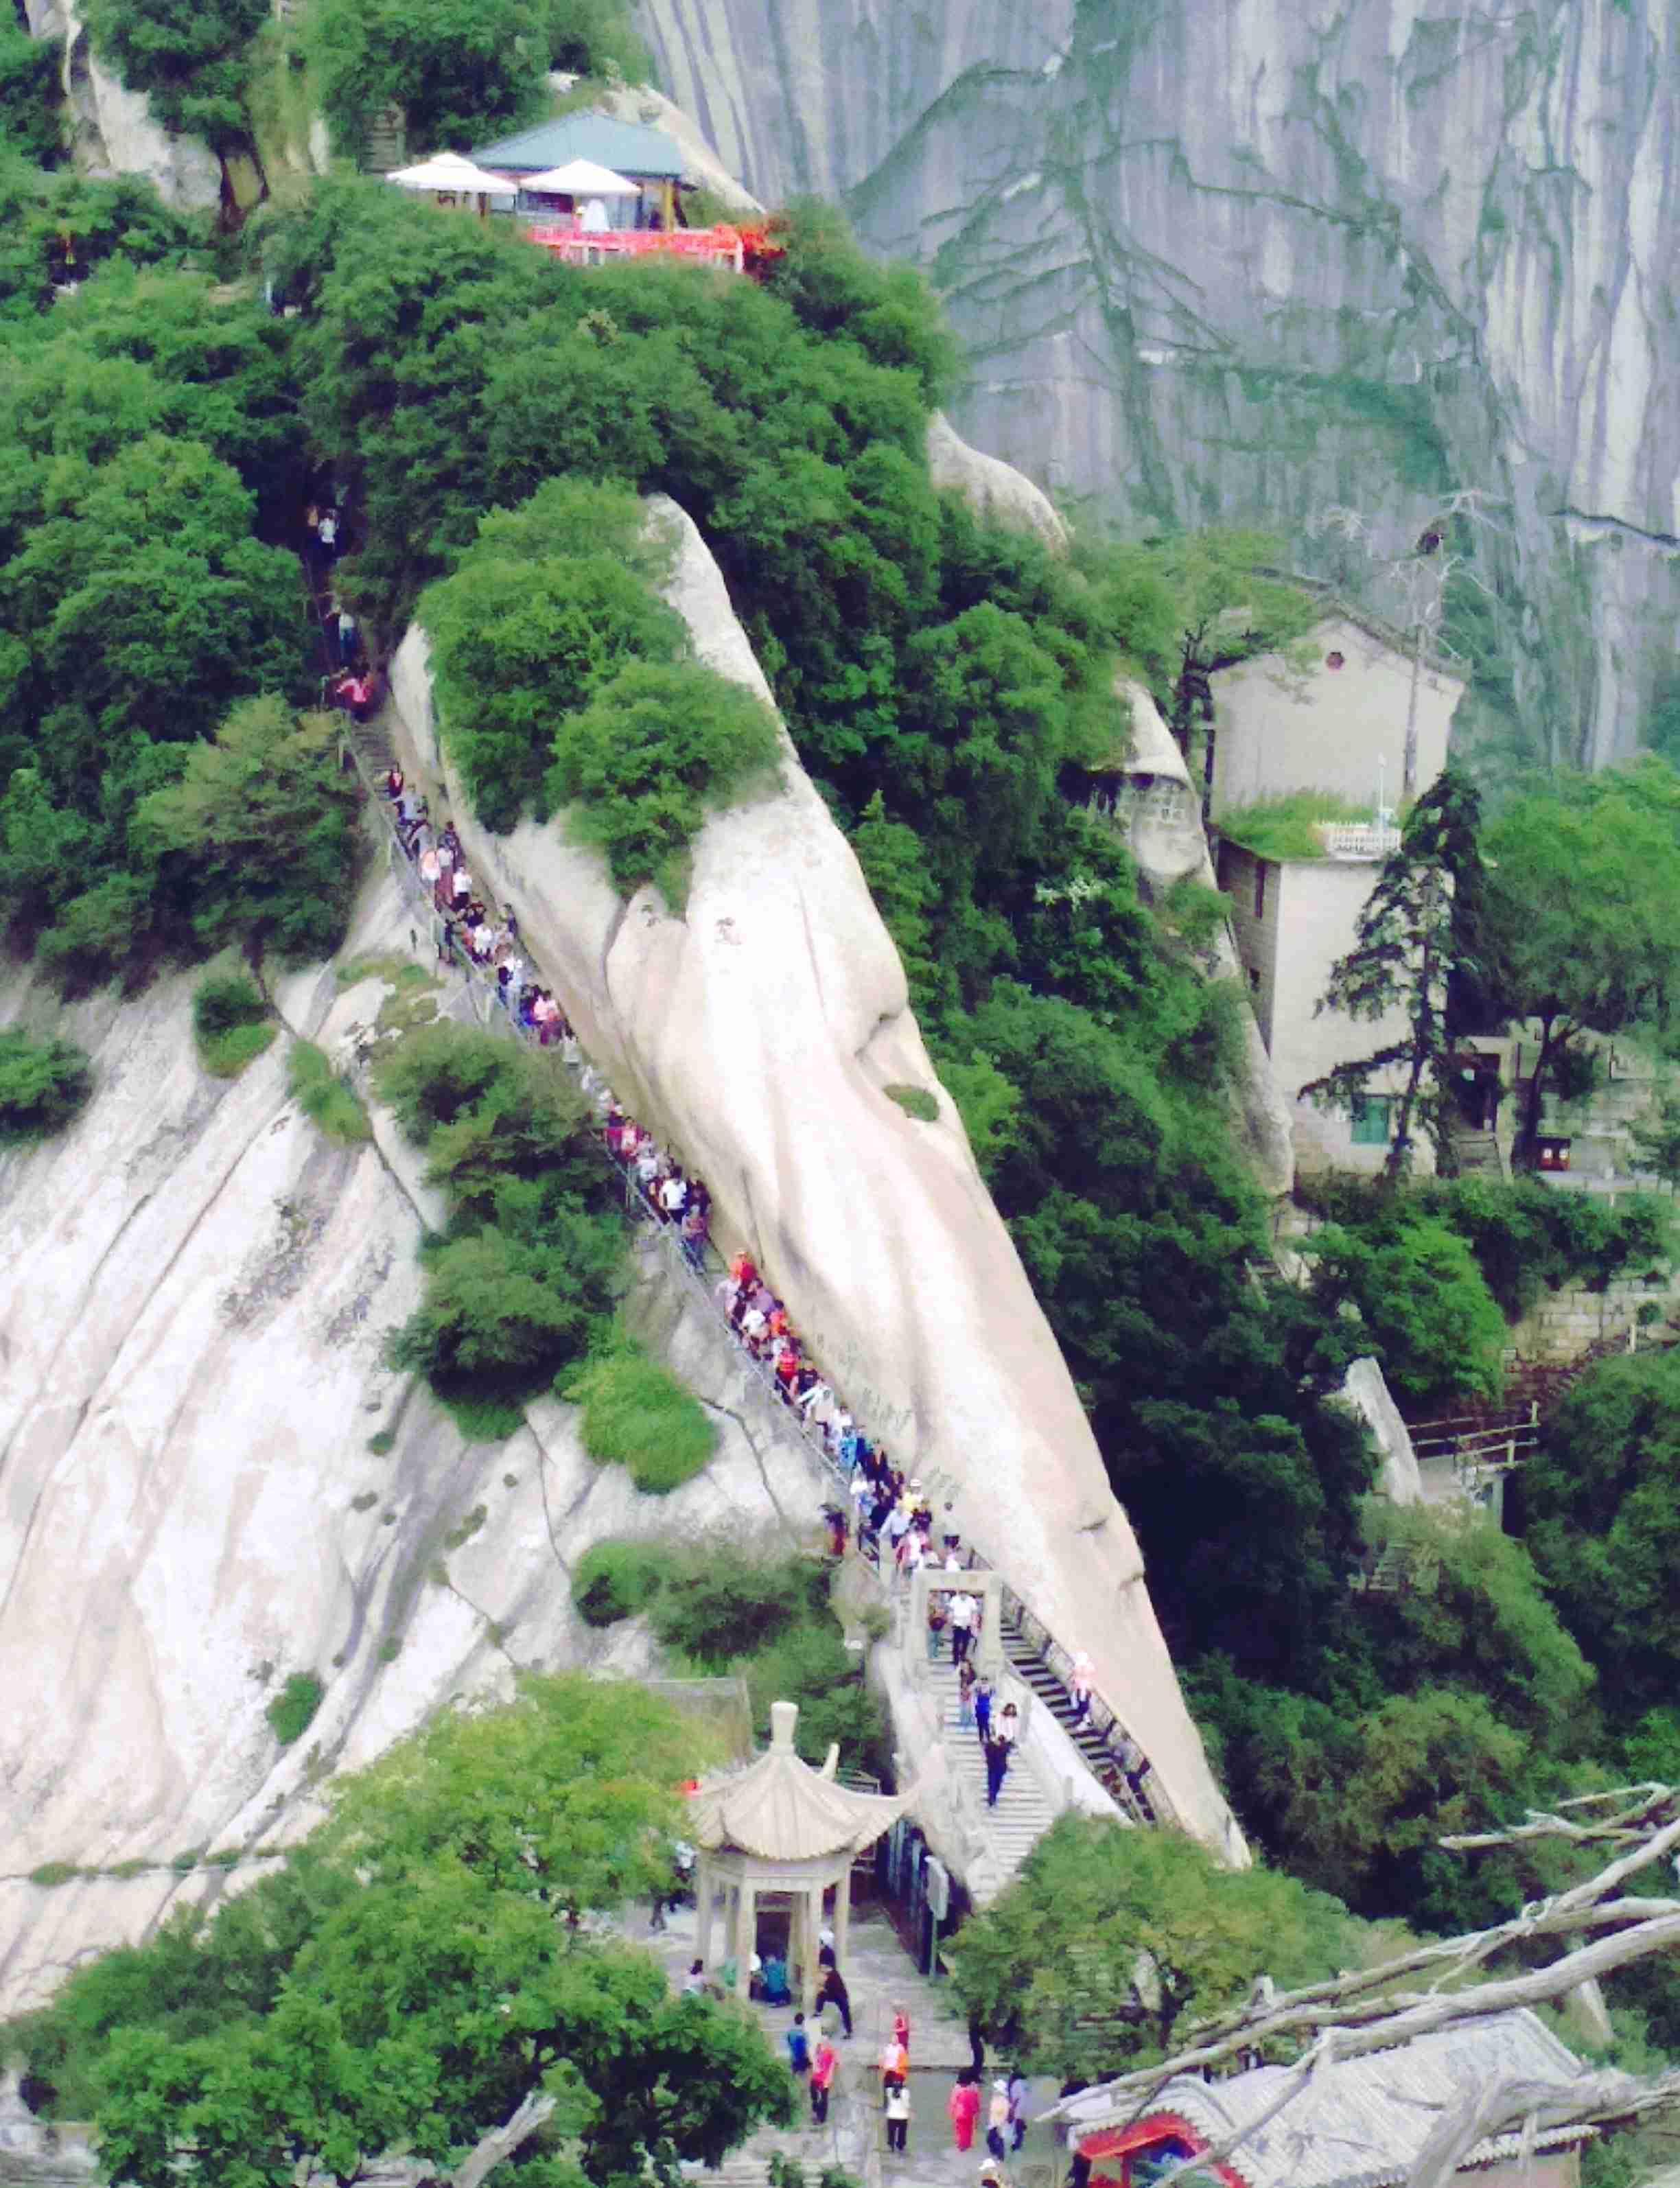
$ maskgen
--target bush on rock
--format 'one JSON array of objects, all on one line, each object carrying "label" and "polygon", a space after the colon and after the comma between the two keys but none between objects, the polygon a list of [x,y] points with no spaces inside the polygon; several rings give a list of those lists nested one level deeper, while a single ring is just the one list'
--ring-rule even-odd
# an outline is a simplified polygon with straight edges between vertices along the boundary
[{"label": "bush on rock", "polygon": [[709,811],[741,801],[772,775],[780,753],[774,718],[754,695],[700,663],[641,662],[625,668],[585,709],[559,725],[548,789],[553,804],[565,807],[567,832],[606,853],[615,885],[627,896],[646,883],[656,882],[674,911],[686,904],[689,849]]},{"label": "bush on rock", "polygon": [[46,1137],[66,1126],[85,1104],[92,1090],[92,1071],[85,1052],[62,1039],[37,1040],[19,1029],[0,1030],[0,1146]]},{"label": "bush on rock", "polygon": [[269,1016],[267,1001],[253,978],[243,971],[206,973],[195,988],[193,1001],[194,1030],[200,1059],[213,1077],[233,1079],[273,1043],[279,1028]]},{"label": "bush on rock", "polygon": [[572,1572],[572,1600],[588,1625],[600,1628],[638,1614],[651,1603],[666,1581],[671,1563],[668,1554],[651,1543],[610,1539],[593,1545],[578,1560]]},{"label": "bush on rock", "polygon": [[716,1450],[718,1431],[696,1400],[667,1368],[649,1357],[629,1339],[619,1337],[565,1386],[565,1396],[583,1407],[583,1441],[590,1456],[604,1463],[625,1464],[638,1490],[651,1494],[667,1494],[705,1469]]}]

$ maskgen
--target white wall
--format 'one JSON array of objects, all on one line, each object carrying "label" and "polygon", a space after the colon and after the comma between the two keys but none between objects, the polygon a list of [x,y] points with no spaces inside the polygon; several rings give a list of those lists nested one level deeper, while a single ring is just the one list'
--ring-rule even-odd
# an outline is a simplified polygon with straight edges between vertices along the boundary
[{"label": "white wall", "polygon": [[[1376,860],[1269,861],[1228,842],[1221,847],[1220,883],[1227,897],[1237,947],[1279,1091],[1290,1108],[1296,1166],[1376,1170],[1385,1159],[1384,1146],[1355,1146],[1349,1115],[1299,1100],[1299,1089],[1342,1063],[1357,1058],[1405,1036],[1406,1012],[1399,1007],[1375,1021],[1354,1020],[1341,1013],[1316,1011],[1335,961],[1353,946],[1357,920],[1381,871]],[[1415,1138],[1412,1164],[1420,1171],[1433,1169],[1433,1152],[1422,1138]],[[1373,1093],[1402,1085],[1405,1074],[1399,1069],[1373,1079]],[[1260,910],[1255,910],[1255,877],[1263,869],[1265,883]]]},{"label": "white wall", "polygon": [[[1375,804],[1378,787],[1378,756],[1385,759],[1387,802],[1399,804],[1412,663],[1345,617],[1332,617],[1316,627],[1311,636],[1320,654],[1319,666],[1304,677],[1288,674],[1277,655],[1263,657],[1214,675],[1215,764],[1212,815],[1303,787],[1319,790],[1358,803]],[[1419,676],[1418,788],[1432,784],[1446,764],[1450,723],[1464,684],[1425,667]],[[1329,656],[1340,652],[1342,668],[1326,666]]]}]

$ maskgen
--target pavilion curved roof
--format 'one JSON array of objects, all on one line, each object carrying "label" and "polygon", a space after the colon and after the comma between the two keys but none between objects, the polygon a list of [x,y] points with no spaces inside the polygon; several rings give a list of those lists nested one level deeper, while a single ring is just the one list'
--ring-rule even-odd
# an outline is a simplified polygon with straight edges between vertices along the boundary
[{"label": "pavilion curved roof", "polygon": [[772,1745],[746,1768],[704,1781],[689,1799],[684,1835],[707,1851],[730,1848],[775,1862],[806,1861],[864,1849],[891,1827],[909,1804],[909,1796],[868,1794],[842,1785],[825,1769],[816,1769],[799,1757],[793,1745],[798,1705],[781,1700],[771,1706]]}]

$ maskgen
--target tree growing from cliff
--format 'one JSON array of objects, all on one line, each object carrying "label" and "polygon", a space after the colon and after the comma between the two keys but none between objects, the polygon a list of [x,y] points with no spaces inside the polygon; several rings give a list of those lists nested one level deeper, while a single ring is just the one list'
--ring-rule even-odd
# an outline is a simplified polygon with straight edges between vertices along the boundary
[{"label": "tree growing from cliff", "polygon": [[293,961],[331,953],[342,933],[360,871],[356,787],[338,764],[338,728],[327,715],[297,716],[279,698],[245,700],[232,710],[213,740],[191,747],[178,780],[141,800],[132,829],[158,866],[157,894],[206,950],[235,942],[260,950],[268,945]]},{"label": "tree growing from cliff", "polygon": [[306,18],[304,37],[336,149],[356,156],[364,148],[369,128],[381,110],[393,103],[403,110],[410,143],[418,149],[469,149],[540,114],[550,50],[550,10],[538,0],[315,0]]},{"label": "tree growing from cliff", "polygon": [[1421,1125],[1433,1142],[1438,1171],[1448,1170],[1453,1117],[1447,1007],[1450,977],[1464,951],[1460,905],[1471,908],[1480,897],[1479,796],[1467,777],[1449,768],[1407,814],[1399,848],[1387,859],[1356,924],[1354,948],[1333,965],[1325,994],[1316,1007],[1370,1024],[1403,1011],[1405,1034],[1365,1057],[1345,1063],[1299,1090],[1301,1097],[1345,1109],[1402,1072],[1384,1175],[1395,1181],[1410,1164],[1416,1127]]},{"label": "tree growing from cliff", "polygon": [[1680,779],[1660,758],[1648,757],[1627,769],[1601,775],[1558,775],[1513,803],[1485,834],[1486,883],[1476,945],[1486,984],[1513,1017],[1537,1023],[1537,1050],[1527,1082],[1517,1146],[1518,1159],[1535,1163],[1546,1094],[1568,1086],[1590,1062],[1584,1035],[1621,1033],[1643,1020],[1666,1026],[1680,977]]},{"label": "tree growing from cliff", "polygon": [[93,45],[131,89],[148,94],[155,115],[166,127],[200,137],[220,155],[240,148],[248,140],[250,125],[244,96],[250,73],[249,45],[270,14],[268,0],[87,0],[82,13]]},{"label": "tree growing from cliff", "polygon": [[1233,1874],[1198,1843],[1176,1833],[1128,1829],[1106,1819],[1064,1813],[1034,1848],[1017,1878],[983,1913],[972,1916],[947,1948],[958,1999],[991,2039],[1036,2072],[1090,2078],[1164,2055],[1181,2027],[1232,2007],[1263,1974],[1293,1982],[1329,1972],[1349,1956],[1355,1928],[1341,1906],[1262,1866]]},{"label": "tree growing from cliff", "polygon": [[74,1044],[59,1038],[37,1040],[20,1028],[0,1030],[0,1146],[45,1137],[65,1128],[86,1104],[92,1090],[92,1074],[87,1054]]}]

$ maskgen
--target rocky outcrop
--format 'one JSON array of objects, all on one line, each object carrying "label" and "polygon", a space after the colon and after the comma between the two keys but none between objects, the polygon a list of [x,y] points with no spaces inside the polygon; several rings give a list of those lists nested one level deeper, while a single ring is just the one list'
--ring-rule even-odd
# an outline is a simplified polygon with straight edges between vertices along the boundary
[{"label": "rocky outcrop", "polygon": [[[1146,686],[1117,672],[1113,689],[1125,709],[1125,748],[1119,769],[1104,779],[1125,787],[1102,792],[1098,805],[1123,826],[1146,898],[1157,900],[1180,882],[1193,877],[1210,890],[1217,885],[1198,794],[1183,755]],[[1205,967],[1208,978],[1237,983],[1243,1062],[1235,1091],[1234,1119],[1238,1139],[1261,1191],[1274,1199],[1289,1192],[1294,1178],[1291,1111],[1277,1082],[1229,929],[1222,925],[1209,948]]]},{"label": "rocky outcrop", "polygon": [[1057,552],[1065,552],[1070,541],[1068,528],[1046,494],[1015,467],[970,446],[957,435],[943,412],[934,411],[930,419],[926,443],[929,474],[935,488],[959,492],[977,516],[1016,532],[1034,533]]},{"label": "rocky outcrop", "polygon": [[1448,488],[1485,488],[1491,522],[1471,540],[1476,570],[1499,598],[1476,606],[1486,676],[1458,734],[1531,731],[1545,749],[1601,761],[1628,752],[1680,607],[1680,397],[1666,364],[1680,282],[1680,26],[1664,0],[1554,0],[1502,12],[1465,0],[1434,12],[1397,0],[1311,10],[1262,0],[1159,0],[1117,11],[1072,0],[939,0],[920,9],[881,9],[870,0],[640,0],[664,87],[706,126],[724,161],[768,203],[806,192],[843,199],[873,248],[926,263],[967,346],[971,371],[952,414],[966,437],[1132,530],[1213,520],[1275,527],[1305,566],[1338,580],[1361,577],[1363,561],[1312,527],[1331,504],[1365,510],[1384,552],[1410,545]]},{"label": "rocky outcrop", "polygon": [[211,209],[221,202],[223,168],[215,154],[199,140],[168,132],[153,116],[147,97],[127,88],[93,54],[89,37],[69,0],[64,5],[42,8],[37,37],[60,36],[64,42],[63,82],[76,164],[82,171],[96,175],[129,174],[152,183],[164,203],[183,211]]},{"label": "rocky outcrop", "polygon": [[[708,1471],[668,1498],[648,1498],[582,1452],[571,1407],[545,1400],[505,1442],[471,1442],[424,1390],[383,1365],[382,1340],[419,1298],[418,1243],[439,1211],[427,1205],[413,1153],[381,1125],[379,1145],[352,1149],[324,1140],[289,1097],[282,1041],[228,1086],[207,1078],[194,1057],[187,979],[166,980],[136,1001],[91,1001],[54,1019],[93,1054],[97,1094],[71,1131],[38,1149],[0,1154],[0,1807],[7,1819],[0,1890],[0,2013],[28,2004],[86,1952],[139,1935],[170,1906],[225,1887],[220,1868],[191,1866],[194,1850],[250,1855],[302,1835],[324,1775],[364,1762],[458,1695],[505,1687],[516,1666],[642,1672],[648,1646],[631,1628],[592,1633],[572,1610],[568,1572],[587,1546],[609,1533],[808,1539],[822,1491],[809,1458],[748,1397],[741,1367],[685,1294],[648,1305],[647,1324],[714,1413],[722,1441]],[[342,987],[329,967],[285,981],[278,995],[286,1020],[334,1051],[362,1037],[386,992],[375,978]],[[282,1751],[263,1712],[291,1672],[314,1672],[325,1693],[305,1738]],[[404,950],[410,923],[389,881],[367,894],[349,951]],[[46,1017],[50,1001],[14,981],[0,996],[0,1020]],[[84,1872],[48,1886],[29,1877],[60,1864]]]},{"label": "rocky outcrop", "polygon": [[[676,917],[650,888],[622,902],[599,856],[530,821],[499,838],[482,831],[448,784],[470,863],[513,908],[590,1052],[629,1106],[712,1187],[720,1236],[748,1244],[815,1354],[876,1436],[922,1478],[937,1503],[1067,1646],[1091,1653],[1099,1683],[1150,1757],[1165,1797],[1187,1827],[1238,1859],[1244,1851],[1184,1705],[1149,1599],[1136,1542],[1112,1491],[1071,1379],[922,1045],[899,961],[854,858],[784,736],[781,779],[756,802],[712,816],[696,840],[686,910]],[[768,689],[710,555],[689,518],[665,502],[659,517],[677,527],[680,550],[670,590],[701,657],[769,702]],[[403,642],[392,681],[416,763],[448,780],[432,717],[426,637],[416,629]],[[935,1122],[914,1119],[888,1095],[890,1086],[921,1088],[939,1107]]]}]

